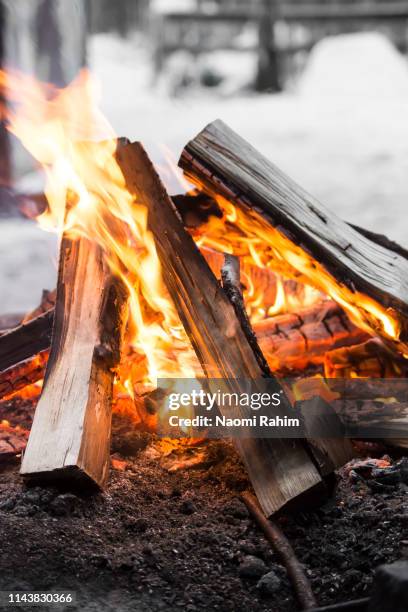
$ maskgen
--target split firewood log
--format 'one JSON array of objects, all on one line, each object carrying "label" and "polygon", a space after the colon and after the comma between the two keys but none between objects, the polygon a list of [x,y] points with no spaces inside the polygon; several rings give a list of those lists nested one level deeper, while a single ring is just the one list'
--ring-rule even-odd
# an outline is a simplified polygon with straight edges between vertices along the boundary
[{"label": "split firewood log", "polygon": [[119,363],[123,324],[126,319],[127,294],[120,280],[112,276],[105,261],[101,248],[84,238],[72,238],[64,236],[61,244],[55,313],[51,347],[42,394],[36,410],[27,448],[22,461],[21,473],[26,479],[47,481],[64,480],[76,483],[101,486],[105,484],[109,471],[112,391],[114,378],[114,367]]},{"label": "split firewood log", "polygon": [[216,121],[204,129],[200,134],[186,145],[179,163],[189,180],[220,202],[224,198],[235,206],[246,231],[263,239],[279,256],[280,266],[288,265],[288,275],[295,273],[330,296],[347,309],[355,321],[367,331],[395,344],[400,351],[408,354],[408,259],[385,243],[376,242],[341,220],[335,214],[324,207],[221,121]]},{"label": "split firewood log", "polygon": [[[148,225],[154,236],[163,271],[163,278],[210,385],[214,385],[214,378],[224,378],[230,391],[241,393],[241,380],[262,378],[262,372],[254,353],[246,338],[232,306],[191,237],[185,229],[181,219],[166,192],[151,162],[140,144],[120,146],[118,153],[118,161],[126,180],[128,188],[138,201],[145,203],[148,208]],[[244,438],[235,441],[247,467],[249,475],[261,505],[268,516],[297,499],[304,493],[322,483],[317,470],[309,456],[303,442],[298,440]],[[239,405],[232,407],[233,414],[243,417],[248,412]]]}]

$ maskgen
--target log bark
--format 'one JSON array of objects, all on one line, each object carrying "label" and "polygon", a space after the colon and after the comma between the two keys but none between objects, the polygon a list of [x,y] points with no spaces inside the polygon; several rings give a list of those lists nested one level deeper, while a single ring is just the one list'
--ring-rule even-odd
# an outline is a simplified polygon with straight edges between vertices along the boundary
[{"label": "log bark", "polygon": [[[126,180],[128,188],[140,202],[144,202],[148,209],[148,225],[154,236],[163,271],[163,277],[204,371],[208,379],[221,378],[228,380],[228,391],[240,392],[240,380],[261,378],[262,374],[260,367],[236,317],[232,306],[191,237],[186,231],[181,219],[166,192],[152,164],[139,143],[119,147],[118,161]],[[321,479],[302,442],[297,440],[261,439],[248,438],[237,440],[238,447],[263,510],[269,516],[314,487],[321,484]],[[243,417],[243,409],[237,406],[235,412]]]},{"label": "log bark", "polygon": [[253,328],[259,341],[260,347],[272,370],[286,373],[291,370],[303,369],[312,364],[320,364],[324,362],[326,352],[339,347],[352,345],[367,340],[368,335],[353,324],[342,309],[334,301],[327,301],[312,306],[299,309],[296,314],[291,313],[274,316],[254,323]]},{"label": "log bark", "polygon": [[27,448],[23,458],[21,470],[22,475],[30,480],[55,481],[67,480],[71,483],[104,486],[108,475],[111,420],[111,404],[114,368],[119,363],[122,326],[126,302],[126,293],[121,282],[110,274],[100,248],[83,238],[73,239],[64,236],[61,244],[56,306],[51,348],[42,394],[36,410]]},{"label": "log bark", "polygon": [[361,318],[366,327],[385,339],[397,342],[399,348],[407,352],[408,348],[408,261],[400,254],[374,242],[341,220],[333,213],[325,208],[222,122],[218,120],[208,126],[185,147],[179,163],[190,180],[213,196],[223,196],[231,201],[256,223],[269,231],[271,243],[289,263],[292,268],[301,269],[301,273],[308,278],[309,282],[330,295],[354,313],[354,318]]}]

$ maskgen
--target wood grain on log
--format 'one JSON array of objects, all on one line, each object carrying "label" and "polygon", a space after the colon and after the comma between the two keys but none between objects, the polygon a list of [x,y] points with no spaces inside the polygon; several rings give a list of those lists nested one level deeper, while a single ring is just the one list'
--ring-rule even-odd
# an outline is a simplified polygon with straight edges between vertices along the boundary
[{"label": "wood grain on log", "polygon": [[26,478],[46,480],[58,480],[65,479],[79,483],[91,483],[103,487],[108,475],[111,420],[111,403],[114,374],[113,368],[119,363],[121,334],[126,297],[123,285],[109,273],[100,248],[83,238],[75,239],[64,237],[61,244],[55,315],[51,349],[42,394],[36,410],[27,448],[23,458],[21,472]]},{"label": "wood grain on log", "polygon": [[208,126],[185,147],[179,163],[190,180],[214,196],[223,196],[236,205],[255,224],[259,224],[265,231],[269,230],[271,243],[289,263],[291,267],[301,270],[310,282],[348,308],[355,318],[361,319],[367,327],[386,339],[396,341],[404,351],[408,352],[408,261],[401,255],[365,237],[324,207],[226,125],[218,120]]},{"label": "wood grain on log", "polygon": [[[226,379],[229,392],[240,392],[240,379],[256,379],[262,376],[259,365],[236,317],[232,306],[191,237],[185,229],[181,219],[165,190],[152,164],[139,143],[120,147],[118,154],[118,160],[129,189],[137,199],[148,207],[148,225],[154,236],[163,271],[163,278],[206,375],[210,379],[219,378]],[[249,475],[263,510],[269,516],[305,492],[322,482],[301,441],[293,440],[247,438],[237,440],[237,445],[247,467]],[[234,411],[236,415],[244,416],[245,410],[237,405]]]}]

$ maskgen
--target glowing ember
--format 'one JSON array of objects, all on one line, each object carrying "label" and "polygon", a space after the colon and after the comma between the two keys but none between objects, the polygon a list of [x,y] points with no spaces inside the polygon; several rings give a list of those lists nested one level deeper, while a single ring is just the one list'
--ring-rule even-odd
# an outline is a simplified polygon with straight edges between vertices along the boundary
[{"label": "glowing ember", "polygon": [[[254,211],[244,212],[222,196],[216,196],[217,202],[223,212],[223,219],[211,217],[206,225],[201,227],[197,243],[201,245],[213,246],[239,256],[244,260],[249,258],[260,267],[267,267],[285,276],[312,286],[320,292],[329,296],[345,309],[354,323],[369,333],[379,331],[391,340],[398,341],[400,333],[400,323],[390,308],[386,309],[367,296],[335,282],[328,272],[299,246],[295,244],[280,231],[269,224]],[[278,286],[277,305],[270,314],[276,314],[284,301],[282,291]]]}]

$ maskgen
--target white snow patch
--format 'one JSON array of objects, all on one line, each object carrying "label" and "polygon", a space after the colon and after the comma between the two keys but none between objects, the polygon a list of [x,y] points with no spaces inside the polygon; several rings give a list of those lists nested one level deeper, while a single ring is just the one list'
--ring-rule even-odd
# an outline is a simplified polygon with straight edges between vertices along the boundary
[{"label": "white snow patch", "polygon": [[43,289],[52,289],[56,286],[57,266],[57,236],[40,229],[34,222],[18,219],[3,220],[0,223],[0,313],[26,312],[39,305]]},{"label": "white snow patch", "polygon": [[352,34],[329,37],[319,42],[311,52],[307,68],[301,80],[300,89],[301,95],[310,95],[315,97],[328,96],[356,96],[373,98],[380,97],[401,98],[408,99],[408,63],[406,58],[401,55],[391,42],[380,33],[370,32],[358,34]]}]

